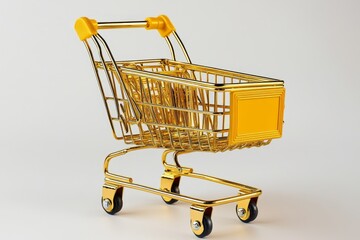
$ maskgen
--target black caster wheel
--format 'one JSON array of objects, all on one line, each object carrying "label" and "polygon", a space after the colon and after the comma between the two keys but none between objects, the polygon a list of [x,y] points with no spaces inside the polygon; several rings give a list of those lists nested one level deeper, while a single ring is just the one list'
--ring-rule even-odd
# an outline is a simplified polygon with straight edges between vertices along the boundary
[{"label": "black caster wheel", "polygon": [[[103,208],[105,212],[111,215],[113,215],[117,213],[121,210],[123,206],[122,194],[122,190],[118,189],[115,194],[114,196],[113,203],[110,199],[106,198],[105,200],[102,196],[101,201],[101,203]],[[111,206],[112,204],[113,206],[112,210],[108,210]]]},{"label": "black caster wheel", "polygon": [[248,208],[245,212],[245,209],[239,208],[237,204],[236,208],[236,212],[238,217],[241,221],[245,223],[249,223],[255,220],[258,214],[258,209],[255,201],[251,200],[249,204]]},{"label": "black caster wheel", "polygon": [[[211,216],[204,215],[202,222],[202,223],[197,222],[199,221],[195,221],[190,223],[194,234],[198,237],[201,238],[203,238],[207,236],[212,232],[213,226],[212,221],[210,217]],[[203,231],[200,233],[194,231],[198,230],[201,227],[201,224],[203,227]]]},{"label": "black caster wheel", "polygon": [[[180,182],[180,178],[176,178],[173,183],[171,188],[171,192],[174,193],[180,194],[179,184]],[[177,199],[170,199],[162,197],[162,198],[165,203],[170,205],[178,201]]]}]

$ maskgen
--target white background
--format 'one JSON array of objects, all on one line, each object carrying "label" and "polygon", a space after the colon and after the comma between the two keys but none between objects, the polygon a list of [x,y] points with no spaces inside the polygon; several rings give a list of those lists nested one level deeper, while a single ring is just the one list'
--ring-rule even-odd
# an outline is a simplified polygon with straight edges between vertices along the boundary
[{"label": "white background", "polygon": [[[73,30],[74,20],[83,15],[103,21],[142,20],[146,17],[167,14],[176,27],[195,63],[283,79],[287,89],[284,134],[282,138],[265,147],[216,154],[196,153],[183,157],[184,165],[191,166],[196,170],[259,187],[264,191],[258,202],[259,215],[256,221],[247,225],[237,220],[233,204],[214,208],[213,217],[214,229],[208,239],[357,239],[360,220],[359,162],[360,46],[360,2],[355,0],[257,1],[88,1],[2,1],[0,11],[0,78],[0,120],[0,239],[196,239],[189,227],[189,206],[181,202],[169,207],[157,196],[125,189],[123,210],[116,216],[108,216],[100,207],[101,187],[103,182],[102,163],[106,154],[128,146],[113,139],[86,51]],[[154,56],[169,57],[165,43],[156,33],[140,30],[118,31],[119,40],[111,40],[110,33],[105,33],[120,58],[145,58]],[[146,150],[128,156],[113,167],[114,171],[131,176],[138,182],[158,186],[162,170],[159,150]],[[235,192],[231,189],[185,180],[180,186],[183,193],[210,198],[221,197]]]}]

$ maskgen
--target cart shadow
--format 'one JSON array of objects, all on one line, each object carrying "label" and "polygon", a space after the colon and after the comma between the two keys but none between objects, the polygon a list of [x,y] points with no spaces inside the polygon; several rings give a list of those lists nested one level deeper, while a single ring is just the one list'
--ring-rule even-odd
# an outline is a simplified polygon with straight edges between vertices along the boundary
[{"label": "cart shadow", "polygon": [[[322,207],[322,203],[312,196],[300,193],[294,194],[274,191],[265,193],[259,200],[258,204],[259,210],[258,218],[254,222],[247,224],[240,222],[235,211],[235,204],[231,204],[215,207],[213,212],[212,219],[214,227],[212,232],[206,239],[234,239],[235,236],[240,236],[244,239],[256,239],[263,238],[265,233],[276,231],[282,232],[282,228],[295,233],[299,231],[299,228],[306,228],[316,225],[316,219],[308,219],[309,209],[316,207],[317,213],[325,217],[329,215],[326,208]],[[157,199],[146,197],[146,199],[139,199],[133,202],[127,201],[124,202],[124,207],[117,216],[115,215],[116,222],[132,222],[137,221],[158,223],[162,225],[162,228],[178,230],[173,229],[175,222],[179,231],[185,238],[192,235],[189,225],[189,204],[180,202],[170,205],[163,202],[161,198]]]},{"label": "cart shadow", "polygon": [[317,208],[317,214],[329,219],[332,218],[331,217],[327,208],[323,206],[323,203],[312,196],[299,193],[297,194],[291,194],[276,192],[269,193],[262,197],[258,203],[259,209],[259,214],[257,219],[253,222],[248,224],[244,224],[239,221],[234,211],[230,214],[224,210],[222,213],[217,213],[215,210],[212,218],[215,226],[213,231],[209,237],[209,239],[232,239],[236,236],[240,236],[244,239],[256,239],[264,237],[264,232],[280,232],[284,229],[295,233],[302,229],[305,231],[318,225],[316,218],[309,218],[309,209]]}]

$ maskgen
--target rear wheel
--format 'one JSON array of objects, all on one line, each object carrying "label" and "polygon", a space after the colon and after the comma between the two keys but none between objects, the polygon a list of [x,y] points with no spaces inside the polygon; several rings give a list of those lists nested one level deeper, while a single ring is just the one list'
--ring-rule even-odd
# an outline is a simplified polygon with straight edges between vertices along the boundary
[{"label": "rear wheel", "polygon": [[[171,187],[171,192],[173,193],[180,194],[179,184],[180,182],[180,178],[176,178],[173,183]],[[179,200],[175,199],[170,198],[170,199],[167,197],[162,197],[163,201],[168,204],[169,204],[169,205],[174,203],[178,201]]]}]

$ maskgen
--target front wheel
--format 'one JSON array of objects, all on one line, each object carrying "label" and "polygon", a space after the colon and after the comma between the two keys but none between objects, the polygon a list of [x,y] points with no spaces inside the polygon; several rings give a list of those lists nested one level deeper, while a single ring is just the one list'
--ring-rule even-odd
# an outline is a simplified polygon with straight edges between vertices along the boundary
[{"label": "front wheel", "polygon": [[[123,205],[122,194],[122,190],[118,189],[115,194],[112,202],[109,198],[104,199],[102,196],[101,201],[101,203],[103,208],[105,212],[111,215],[113,215],[117,213],[122,209]],[[112,209],[111,208],[112,205]],[[110,208],[111,210],[109,210]]]},{"label": "front wheel", "polygon": [[238,204],[236,207],[236,212],[238,217],[241,221],[245,223],[249,223],[253,221],[257,218],[258,213],[258,209],[255,201],[251,200],[249,204],[248,209],[239,208]]},{"label": "front wheel", "polygon": [[[212,221],[210,216],[204,215],[203,220],[202,218],[202,223],[197,222],[199,221],[192,222],[190,223],[194,234],[198,237],[201,238],[203,238],[207,236],[212,232],[213,226]],[[201,227],[201,223],[203,227],[203,231],[201,233],[195,232],[197,229]]]}]

